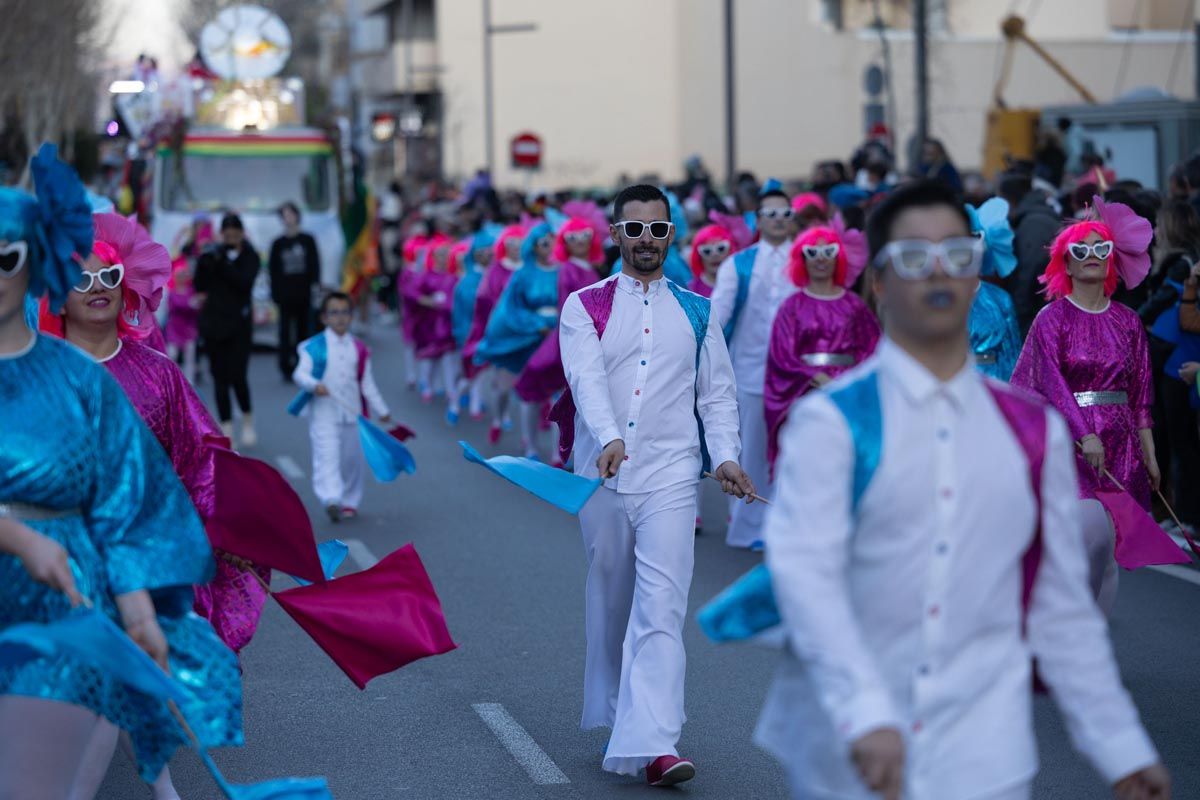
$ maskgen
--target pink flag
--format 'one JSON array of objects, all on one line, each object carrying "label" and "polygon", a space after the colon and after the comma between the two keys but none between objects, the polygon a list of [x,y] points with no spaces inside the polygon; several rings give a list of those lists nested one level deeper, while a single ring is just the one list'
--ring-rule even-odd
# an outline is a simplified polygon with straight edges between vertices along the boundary
[{"label": "pink flag", "polygon": [[369,569],[326,582],[275,593],[273,597],[361,690],[372,679],[400,668],[418,659],[447,652],[457,647],[450,636],[438,597],[415,549],[409,544],[395,551]]},{"label": "pink flag", "polygon": [[310,520],[300,498],[283,477],[272,467],[264,462],[242,456],[209,440],[214,456],[214,510],[206,527],[212,546],[260,565],[267,566],[318,584],[325,581]]},{"label": "pink flag", "polygon": [[1116,490],[1098,490],[1095,498],[1104,506],[1113,522],[1115,530],[1115,559],[1122,568],[1131,570],[1150,565],[1190,563],[1188,557],[1134,498],[1124,491]]}]

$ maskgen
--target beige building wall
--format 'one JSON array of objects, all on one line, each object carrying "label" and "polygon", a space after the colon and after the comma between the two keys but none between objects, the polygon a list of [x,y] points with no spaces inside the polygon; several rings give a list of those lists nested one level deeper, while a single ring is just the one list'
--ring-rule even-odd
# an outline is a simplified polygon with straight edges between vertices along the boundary
[{"label": "beige building wall", "polygon": [[[538,31],[494,36],[495,123],[497,179],[501,184],[552,188],[571,185],[611,185],[620,174],[656,173],[669,180],[680,178],[684,159],[698,153],[717,175],[724,169],[724,66],[722,0],[492,0],[494,24],[536,22]],[[822,20],[820,0],[737,0],[735,24],[738,166],[763,176],[804,177],[818,159],[847,158],[862,138],[864,68],[882,62],[879,38],[870,30],[836,31]],[[1130,16],[1120,0],[1043,0],[1028,31],[1103,102],[1138,86],[1159,86],[1181,98],[1194,96],[1191,29],[1179,30],[1194,0],[1150,0],[1138,24],[1150,28],[1174,18],[1176,30],[1149,30],[1128,34],[1111,30],[1110,14]],[[986,119],[1004,45],[998,27],[1009,5],[995,0],[946,0],[945,29],[933,33],[930,43],[931,129],[963,169],[979,167]],[[445,165],[448,174],[462,176],[483,163],[482,14],[478,0],[444,0],[438,3],[438,51],[443,70]],[[1078,94],[1027,47],[1018,43],[1005,96],[1010,108],[1077,102]],[[912,35],[904,30],[889,32],[899,139],[905,141],[914,129]],[[508,140],[523,129],[539,133],[545,142],[544,169],[532,176],[509,170]]]}]

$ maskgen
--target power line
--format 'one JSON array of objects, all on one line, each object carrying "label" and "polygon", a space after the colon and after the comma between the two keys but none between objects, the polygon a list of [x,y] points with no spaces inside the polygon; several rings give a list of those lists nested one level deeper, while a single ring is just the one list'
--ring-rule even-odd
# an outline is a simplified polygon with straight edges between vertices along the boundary
[{"label": "power line", "polygon": [[[1132,31],[1127,30],[1125,34],[1126,38],[1122,50],[1122,55],[1113,90],[1113,97],[1115,98],[1123,87],[1129,61],[1129,57],[1133,40]],[[1138,0],[1134,10],[1134,15],[1135,21],[1140,20],[1143,3],[1143,0]]]},{"label": "power line", "polygon": [[1170,88],[1173,84],[1180,61],[1180,57],[1185,41],[1191,42],[1194,38],[1194,34],[1190,37],[1186,37],[1182,36],[1182,32],[1186,30],[1190,30],[1189,25],[1193,17],[1194,10],[1191,4],[1184,4],[1184,16],[1180,23],[1179,28],[1181,35],[1176,44],[1174,52],[1167,82],[1164,89],[1169,92]]}]

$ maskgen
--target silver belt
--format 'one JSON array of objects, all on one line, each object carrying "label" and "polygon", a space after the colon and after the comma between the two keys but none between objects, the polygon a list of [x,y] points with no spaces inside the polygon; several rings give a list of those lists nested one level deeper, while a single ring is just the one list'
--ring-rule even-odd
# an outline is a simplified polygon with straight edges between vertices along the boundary
[{"label": "silver belt", "polygon": [[975,354],[975,360],[977,364],[991,365],[997,363],[997,354],[993,351],[988,351]]},{"label": "silver belt", "polygon": [[853,366],[855,362],[854,357],[848,354],[836,353],[810,353],[801,355],[801,359],[806,365],[816,367],[839,366]]},{"label": "silver belt", "polygon": [[1086,391],[1074,393],[1074,397],[1079,407],[1121,405],[1128,405],[1128,394],[1123,391]]},{"label": "silver belt", "polygon": [[0,519],[7,518],[14,518],[18,520],[39,521],[58,519],[82,515],[82,508],[56,509],[18,502],[9,502],[0,504]]}]

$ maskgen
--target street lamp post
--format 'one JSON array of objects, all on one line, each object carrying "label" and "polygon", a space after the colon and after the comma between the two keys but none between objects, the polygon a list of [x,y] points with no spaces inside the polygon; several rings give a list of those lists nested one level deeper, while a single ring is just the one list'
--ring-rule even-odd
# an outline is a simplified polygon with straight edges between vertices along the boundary
[{"label": "street lamp post", "polygon": [[735,103],[734,36],[733,28],[734,20],[733,0],[725,0],[724,5],[725,48],[726,112],[726,141],[725,164],[729,190],[732,194],[734,190],[736,175],[736,126]]},{"label": "street lamp post", "polygon": [[489,174],[493,174],[495,167],[494,142],[493,56],[491,39],[494,34],[505,33],[531,32],[537,30],[537,24],[527,23],[503,25],[493,25],[491,19],[491,0],[482,0],[483,18],[483,58],[484,80],[484,129],[486,162]]},{"label": "street lamp post", "polygon": [[914,172],[920,162],[922,150],[929,131],[928,72],[927,29],[927,0],[914,0],[914,50],[916,94],[916,127],[915,138],[916,146],[912,155]]}]

